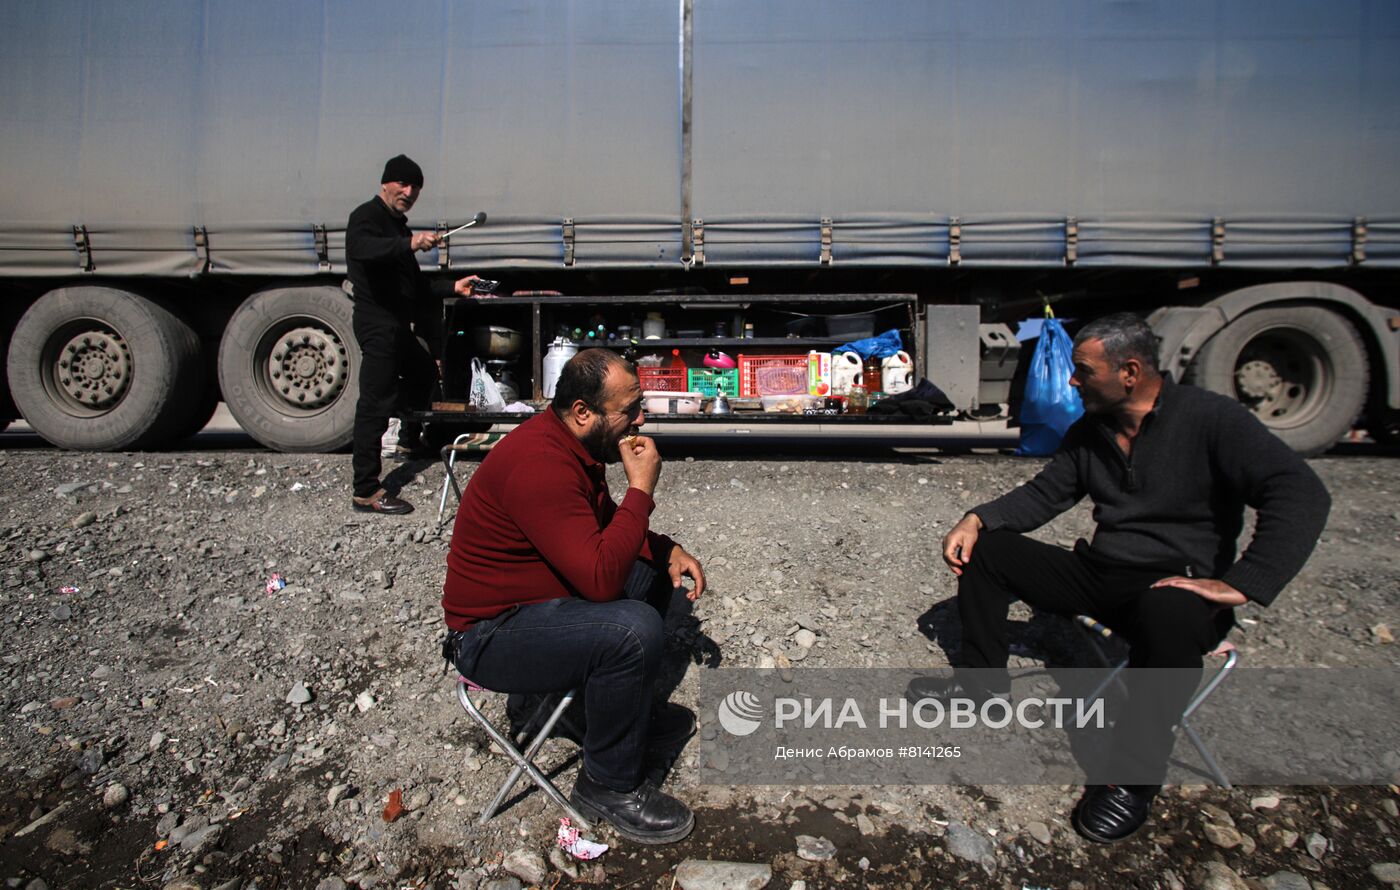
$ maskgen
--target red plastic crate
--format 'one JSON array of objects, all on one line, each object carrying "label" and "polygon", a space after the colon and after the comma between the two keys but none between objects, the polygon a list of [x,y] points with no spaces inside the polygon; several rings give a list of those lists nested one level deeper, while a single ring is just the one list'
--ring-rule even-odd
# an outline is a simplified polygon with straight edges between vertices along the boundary
[{"label": "red plastic crate", "polygon": [[806,394],[808,390],[807,370],[808,358],[805,353],[797,355],[738,355],[738,365],[741,397],[760,397],[766,395],[783,395]]},{"label": "red plastic crate", "polygon": [[637,370],[642,391],[654,391],[683,392],[687,391],[687,374],[685,369],[653,368],[638,365]]}]

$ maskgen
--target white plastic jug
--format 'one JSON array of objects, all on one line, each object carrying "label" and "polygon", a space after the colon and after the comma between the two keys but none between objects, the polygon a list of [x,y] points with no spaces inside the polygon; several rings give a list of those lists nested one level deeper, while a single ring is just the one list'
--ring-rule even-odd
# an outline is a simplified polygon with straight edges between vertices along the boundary
[{"label": "white plastic jug", "polygon": [[831,391],[833,395],[846,395],[851,385],[862,383],[862,360],[856,352],[847,351],[832,356],[831,365]]},{"label": "white plastic jug", "polygon": [[882,389],[888,396],[913,389],[912,375],[913,371],[912,359],[907,352],[901,350],[895,354],[884,359],[882,366]]},{"label": "white plastic jug", "polygon": [[578,351],[577,346],[571,341],[562,337],[558,337],[551,344],[543,359],[542,378],[542,390],[545,398],[553,398],[557,382],[564,366]]}]

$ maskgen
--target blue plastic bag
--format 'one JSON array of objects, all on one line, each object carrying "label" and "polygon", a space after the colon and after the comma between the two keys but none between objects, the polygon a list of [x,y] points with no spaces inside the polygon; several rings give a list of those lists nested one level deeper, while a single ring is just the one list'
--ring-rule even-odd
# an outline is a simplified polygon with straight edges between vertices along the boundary
[{"label": "blue plastic bag", "polygon": [[878,335],[844,344],[832,350],[832,354],[836,355],[848,351],[856,352],[863,359],[874,357],[883,359],[896,354],[903,349],[902,339],[898,329],[892,329]]},{"label": "blue plastic bag", "polygon": [[1073,372],[1072,342],[1058,319],[1046,318],[1029,367],[1021,411],[1021,435],[1017,455],[1042,456],[1053,454],[1059,446],[1068,428],[1083,415],[1084,411],[1078,392],[1068,383]]}]

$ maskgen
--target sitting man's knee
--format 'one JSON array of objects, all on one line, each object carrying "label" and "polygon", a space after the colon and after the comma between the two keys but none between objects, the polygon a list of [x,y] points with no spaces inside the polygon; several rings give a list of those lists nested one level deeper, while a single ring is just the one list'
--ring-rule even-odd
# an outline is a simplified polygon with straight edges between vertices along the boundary
[{"label": "sitting man's knee", "polygon": [[664,642],[664,621],[655,608],[644,602],[624,600],[612,604],[617,607],[614,619],[619,632],[618,643],[625,648],[634,647],[645,661],[658,661]]}]

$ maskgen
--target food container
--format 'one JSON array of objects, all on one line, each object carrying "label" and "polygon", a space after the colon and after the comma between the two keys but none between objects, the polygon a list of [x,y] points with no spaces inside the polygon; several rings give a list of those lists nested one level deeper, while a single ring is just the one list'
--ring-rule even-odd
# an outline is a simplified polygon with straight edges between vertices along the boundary
[{"label": "food container", "polygon": [[812,351],[808,353],[808,391],[809,395],[824,396],[831,394],[831,353]]},{"label": "food container", "polygon": [[523,334],[519,331],[501,326],[492,325],[488,326],[476,326],[471,329],[474,351],[479,356],[494,358],[511,358],[519,354],[523,341]]},{"label": "food container", "polygon": [[694,415],[699,414],[705,398],[703,394],[695,392],[644,391],[642,395],[644,412],[651,414],[663,414]]},{"label": "food container", "polygon": [[808,409],[823,403],[824,399],[806,394],[792,394],[788,395],[761,395],[761,400],[764,412],[802,415]]}]

